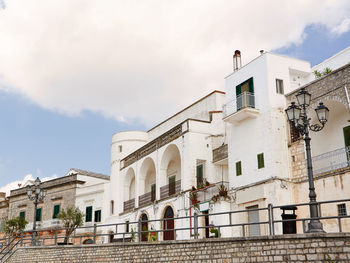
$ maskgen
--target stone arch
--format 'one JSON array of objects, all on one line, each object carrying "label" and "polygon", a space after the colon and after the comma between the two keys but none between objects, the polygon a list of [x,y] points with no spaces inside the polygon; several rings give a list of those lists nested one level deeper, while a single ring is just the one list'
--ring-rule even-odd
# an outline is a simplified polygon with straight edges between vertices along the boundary
[{"label": "stone arch", "polygon": [[156,168],[154,160],[150,157],[147,157],[142,163],[139,174],[139,179],[138,177],[139,183],[139,195],[140,195],[151,192],[152,188],[153,187],[151,186],[156,184]]},{"label": "stone arch", "polygon": [[[170,144],[165,150],[162,156],[161,160],[160,171],[161,169],[160,182],[161,186],[169,185],[170,196],[172,193],[173,195],[172,190],[173,191],[171,186],[170,188],[170,183],[172,183],[181,179],[181,157],[180,152],[178,148],[175,144]],[[161,188],[161,199],[162,197],[162,193],[165,194],[165,189],[164,187],[163,192]]]},{"label": "stone arch", "polygon": [[[142,212],[139,218],[139,219],[141,227],[141,241],[148,241],[148,232],[147,232],[149,228],[148,223],[149,218],[147,213],[146,212]],[[144,231],[146,232],[143,232]]]},{"label": "stone arch", "polygon": [[135,198],[135,174],[134,169],[130,167],[127,171],[124,178],[124,201],[130,200],[134,198]]},{"label": "stone arch", "polygon": [[175,229],[175,225],[174,218],[175,216],[173,207],[170,205],[169,205],[164,208],[163,218],[165,219],[163,223],[163,229],[164,231],[163,236],[163,240],[174,240],[175,238],[175,231],[172,229]]}]

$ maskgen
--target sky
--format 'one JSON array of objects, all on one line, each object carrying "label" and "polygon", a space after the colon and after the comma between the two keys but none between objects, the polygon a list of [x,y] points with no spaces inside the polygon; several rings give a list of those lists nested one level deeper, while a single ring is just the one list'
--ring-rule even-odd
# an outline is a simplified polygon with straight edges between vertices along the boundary
[{"label": "sky", "polygon": [[350,3],[346,0],[308,0],[257,0],[253,1],[241,0],[232,1],[226,0],[147,0],[143,1],[101,0],[38,0],[34,2],[26,0],[0,0],[0,191],[7,191],[28,179],[38,177],[48,179],[65,175],[71,167],[107,174],[110,172],[110,147],[112,133],[124,130],[146,130],[213,90],[224,90],[224,77],[232,71],[232,55],[235,49],[241,50],[243,64],[258,56],[261,49],[291,56],[310,61],[313,66],[348,46],[350,42]]}]

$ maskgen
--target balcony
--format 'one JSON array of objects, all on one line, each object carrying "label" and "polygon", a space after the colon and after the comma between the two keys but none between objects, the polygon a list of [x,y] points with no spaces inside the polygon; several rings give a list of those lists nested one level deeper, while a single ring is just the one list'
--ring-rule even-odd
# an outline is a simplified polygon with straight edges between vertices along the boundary
[{"label": "balcony", "polygon": [[155,196],[155,191],[150,191],[152,192],[149,192],[140,196],[139,197],[139,207],[140,207],[146,206],[151,204],[155,201],[156,197],[155,199],[156,194]]},{"label": "balcony", "polygon": [[350,167],[350,146],[344,148],[342,148],[329,152],[319,155],[312,157],[312,161],[314,174],[315,175],[328,172],[339,169]]},{"label": "balcony", "polygon": [[167,144],[181,136],[184,132],[182,128],[183,124],[184,123],[181,123],[160,136],[137,150],[124,158],[121,162],[121,168],[119,169],[123,169],[127,167],[133,163],[148,155],[163,146]]},{"label": "balcony", "polygon": [[228,152],[228,146],[229,145],[225,144],[213,150],[213,163],[218,164],[227,164]]},{"label": "balcony", "polygon": [[243,92],[243,93],[239,95],[233,100],[224,105],[224,121],[229,122],[235,124],[237,124],[246,119],[251,118],[255,118],[259,114],[259,110],[255,109],[255,97],[254,93],[247,92]]},{"label": "balcony", "polygon": [[135,198],[134,198],[132,199],[131,199],[127,201],[124,202],[123,209],[124,212],[130,211],[135,208]]},{"label": "balcony", "polygon": [[224,181],[220,181],[220,182],[215,183],[205,187],[192,191],[197,193],[197,198],[198,202],[202,202],[211,201],[213,198],[214,197],[219,195],[219,188],[222,184],[228,191],[229,187],[229,182]]},{"label": "balcony", "polygon": [[163,199],[176,194],[180,192],[181,190],[181,180],[177,180],[176,182],[163,186],[160,189],[160,199]]}]

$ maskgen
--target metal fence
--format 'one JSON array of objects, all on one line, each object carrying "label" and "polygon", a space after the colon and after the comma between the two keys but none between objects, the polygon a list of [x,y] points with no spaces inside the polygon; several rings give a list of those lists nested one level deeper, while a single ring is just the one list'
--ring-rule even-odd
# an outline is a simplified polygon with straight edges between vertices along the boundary
[{"label": "metal fence", "polygon": [[[252,207],[242,210],[238,210],[215,213],[201,213],[195,209],[193,214],[178,217],[120,223],[116,224],[104,224],[81,227],[75,229],[75,231],[69,239],[69,244],[89,244],[115,242],[133,242],[194,239],[214,237],[232,237],[260,235],[274,235],[290,233],[308,233],[308,222],[312,219],[304,216],[309,214],[309,203],[296,204],[279,206],[274,206],[270,204],[266,207]],[[0,261],[12,254],[15,247],[22,246],[31,246],[34,240],[36,245],[44,246],[64,244],[64,228],[57,227],[53,229],[40,229],[35,232],[31,231],[26,231],[19,234],[17,236],[0,239],[1,248],[0,253]],[[346,205],[350,203],[350,199],[337,200],[318,202],[314,203],[318,208],[320,217],[317,218],[323,223],[325,232],[350,232],[350,216],[346,211]],[[213,225],[210,220],[221,223]],[[286,210],[293,210],[293,213],[285,213]]]},{"label": "metal fence", "polygon": [[227,116],[236,112],[246,107],[255,108],[255,98],[254,93],[246,92],[242,92],[244,93],[239,94],[236,98],[230,101],[226,104],[225,104],[223,108],[224,112],[224,115]]},{"label": "metal fence", "polygon": [[317,174],[343,168],[350,166],[350,146],[347,147],[343,148],[342,148],[329,152],[319,155],[312,157],[314,174],[316,175]]}]

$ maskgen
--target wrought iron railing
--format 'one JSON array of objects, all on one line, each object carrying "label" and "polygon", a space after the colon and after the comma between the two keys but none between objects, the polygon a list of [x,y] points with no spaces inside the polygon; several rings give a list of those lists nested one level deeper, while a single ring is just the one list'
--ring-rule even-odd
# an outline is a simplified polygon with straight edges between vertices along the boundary
[{"label": "wrought iron railing", "polygon": [[124,212],[129,211],[135,208],[135,198],[128,200],[124,202],[123,206],[123,210]]},{"label": "wrought iron railing", "polygon": [[181,123],[155,139],[132,153],[121,160],[121,167],[119,168],[123,169],[140,159],[146,156],[163,146],[174,140],[182,135],[183,131],[182,132],[182,127],[183,123]]},{"label": "wrought iron railing", "polygon": [[213,161],[214,163],[224,159],[228,158],[228,145],[226,144],[224,145],[223,145],[213,150]]},{"label": "wrought iron railing", "polygon": [[350,166],[350,146],[347,147],[339,149],[319,155],[312,157],[313,169],[315,175],[322,173],[327,172],[338,169],[344,168]]},{"label": "wrought iron railing", "polygon": [[175,194],[179,193],[181,190],[181,180],[178,180],[173,183],[171,183],[167,185],[160,187],[160,199],[166,198]]},{"label": "wrought iron railing", "polygon": [[225,104],[223,108],[224,116],[227,116],[236,112],[246,107],[255,108],[255,98],[254,93],[247,92],[243,92],[234,99]]},{"label": "wrought iron railing", "polygon": [[[204,230],[209,229],[215,229],[219,235],[228,237],[260,235],[268,235],[272,236],[280,234],[286,234],[285,229],[289,230],[293,229],[297,233],[308,233],[308,223],[312,218],[304,216],[300,213],[308,214],[310,203],[302,203],[300,204],[274,206],[270,203],[267,207],[253,208],[249,209],[228,211],[216,213],[207,213],[199,214],[195,211],[186,216],[181,216],[143,221],[137,221],[114,224],[103,224],[77,228],[73,234],[69,239],[69,244],[79,244],[106,243],[105,237],[111,242],[140,242],[142,237],[147,236],[143,240],[155,240],[161,241],[162,235],[172,232],[171,236],[178,240],[205,238]],[[34,244],[41,246],[49,246],[62,244],[65,237],[65,228],[39,229],[34,236],[31,230],[19,234],[12,239],[6,238],[0,239],[0,242],[3,246],[1,256],[12,253],[16,246],[30,246]],[[343,213],[341,215],[337,214],[336,206],[347,204],[349,205],[350,199],[315,202],[320,216],[316,218],[322,222],[324,230],[328,233],[337,232],[350,232],[350,215]],[[296,210],[294,218],[290,216],[282,218],[281,211],[286,209],[287,206]],[[211,222],[218,218],[221,223],[214,225],[205,225],[201,217],[209,217]],[[249,213],[257,213],[256,220],[249,220]],[[174,225],[174,228],[164,228],[168,225]],[[171,224],[166,224],[169,220]],[[151,239],[150,236],[156,237]],[[292,223],[293,227],[289,227]],[[112,233],[110,229],[114,229]]]}]

